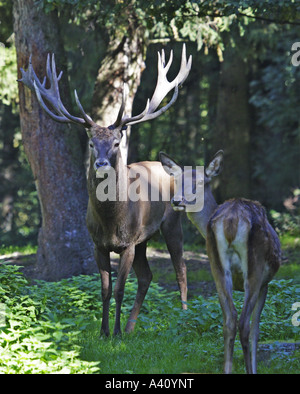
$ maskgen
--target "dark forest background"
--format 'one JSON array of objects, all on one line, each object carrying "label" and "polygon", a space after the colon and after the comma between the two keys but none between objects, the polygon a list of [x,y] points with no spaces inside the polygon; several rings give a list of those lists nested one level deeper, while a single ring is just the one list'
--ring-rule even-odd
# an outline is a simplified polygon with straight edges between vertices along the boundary
[{"label": "dark forest background", "polygon": [[[43,176],[38,170],[39,160],[35,151],[40,148],[39,157],[45,157],[44,152],[54,149],[50,138],[44,145],[28,143],[28,133],[35,133],[36,129],[29,115],[21,111],[26,129],[20,127],[20,110],[24,104],[24,95],[29,94],[15,82],[20,75],[19,67],[27,68],[29,54],[39,52],[41,65],[38,69],[42,78],[47,52],[55,51],[58,70],[64,69],[64,83],[69,84],[65,98],[71,113],[76,114],[73,91],[76,88],[85,110],[106,127],[106,117],[116,117],[115,106],[121,95],[113,88],[113,81],[118,78],[129,81],[134,114],[142,112],[147,98],[152,95],[157,73],[157,51],[164,48],[168,57],[172,48],[175,55],[169,78],[179,70],[182,43],[186,42],[188,54],[193,54],[192,70],[179,94],[176,104],[163,116],[156,120],[133,126],[130,134],[128,162],[144,160],[158,160],[158,151],[163,150],[185,165],[204,165],[220,148],[225,151],[224,169],[214,184],[214,193],[219,203],[228,198],[240,196],[258,200],[266,207],[269,217],[279,231],[299,231],[300,151],[300,58],[293,44],[300,41],[299,1],[279,1],[138,1],[28,0],[0,1],[0,245],[18,245],[43,243],[40,229],[48,225],[41,214],[53,214],[46,211],[47,199],[52,199],[51,188],[44,197],[36,186]],[[85,165],[87,140],[83,129],[68,130],[63,132],[65,146],[72,151],[75,159]],[[200,237],[185,219],[185,241],[190,244],[202,242]],[[35,41],[33,30],[45,31],[42,46],[44,51],[38,51],[40,43]],[[64,176],[53,181],[64,197]],[[43,132],[51,136],[52,126],[48,125]],[[50,155],[46,157],[51,167],[55,157]]]}]

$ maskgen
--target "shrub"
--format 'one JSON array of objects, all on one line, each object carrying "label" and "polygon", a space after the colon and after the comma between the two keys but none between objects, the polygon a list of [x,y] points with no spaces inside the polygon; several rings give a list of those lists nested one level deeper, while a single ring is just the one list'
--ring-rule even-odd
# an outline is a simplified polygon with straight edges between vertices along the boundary
[{"label": "shrub", "polygon": [[[84,290],[78,290],[71,280],[64,283],[59,282],[55,283],[40,282],[34,286],[30,286],[17,267],[6,265],[2,265],[0,272],[0,302],[5,312],[5,317],[1,322],[6,324],[0,328],[0,373],[90,373],[98,370],[97,363],[82,361],[79,356],[80,347],[75,344],[76,339],[81,331],[85,328],[84,317],[93,313],[88,309],[88,313],[83,314],[82,303],[87,302],[87,298],[84,298]],[[87,277],[83,282],[86,289],[93,278]],[[75,284],[81,279],[75,278]]]}]

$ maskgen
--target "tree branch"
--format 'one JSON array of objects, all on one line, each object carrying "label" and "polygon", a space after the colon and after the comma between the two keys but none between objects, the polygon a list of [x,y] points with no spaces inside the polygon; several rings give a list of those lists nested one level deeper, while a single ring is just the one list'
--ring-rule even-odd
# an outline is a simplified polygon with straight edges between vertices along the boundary
[{"label": "tree branch", "polygon": [[298,22],[294,21],[282,20],[278,20],[264,17],[260,16],[251,16],[244,13],[242,12],[240,12],[237,14],[237,18],[239,15],[244,16],[255,19],[265,21],[271,23],[283,24],[298,25],[298,26],[300,25],[300,21]]},{"label": "tree branch", "polygon": [[[236,17],[243,16],[250,18],[256,19],[257,20],[261,20],[269,23],[286,24],[295,25],[300,26],[300,20],[298,21],[281,20],[263,17],[258,15],[252,16],[239,11],[239,12],[236,13]],[[230,15],[225,15],[219,12],[215,13],[208,14],[208,13],[204,15],[203,13],[195,11],[195,13],[193,14],[186,14],[183,16],[188,17],[200,17],[204,18],[206,16],[212,18],[229,16]]]}]

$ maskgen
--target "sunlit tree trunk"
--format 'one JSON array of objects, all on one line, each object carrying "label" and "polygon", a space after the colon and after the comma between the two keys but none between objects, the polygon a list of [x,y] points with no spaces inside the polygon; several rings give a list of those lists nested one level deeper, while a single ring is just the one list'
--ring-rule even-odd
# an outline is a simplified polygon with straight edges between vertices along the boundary
[{"label": "sunlit tree trunk", "polygon": [[[50,280],[58,280],[72,275],[86,273],[95,269],[91,241],[85,223],[85,217],[88,197],[87,193],[85,171],[83,163],[83,155],[77,130],[55,122],[41,109],[34,94],[20,82],[19,87],[21,132],[25,151],[31,167],[36,184],[42,215],[42,226],[39,232],[36,272],[37,277]],[[60,36],[58,20],[56,14],[46,14],[38,8],[33,0],[14,0],[14,25],[18,70],[22,67],[27,68],[29,55],[32,54],[33,67],[41,78],[45,73],[45,64],[48,51],[56,54],[57,65],[58,69],[66,70],[66,61]],[[66,72],[61,81],[61,95],[67,103],[67,108],[70,103]]]},{"label": "sunlit tree trunk", "polygon": [[[128,84],[129,92],[124,113],[130,117],[133,104],[134,97],[140,82],[141,74],[145,66],[144,62],[145,48],[144,29],[139,25],[138,18],[136,18],[132,7],[128,7],[128,25],[126,35],[123,34],[122,30],[112,39],[109,42],[106,55],[101,64],[96,81],[93,98],[93,119],[102,125],[106,127],[114,123],[121,105],[123,86],[124,82]],[[127,162],[128,143],[130,134],[130,127],[128,127],[127,132],[124,132],[124,136],[122,140],[121,149],[124,162]]]}]

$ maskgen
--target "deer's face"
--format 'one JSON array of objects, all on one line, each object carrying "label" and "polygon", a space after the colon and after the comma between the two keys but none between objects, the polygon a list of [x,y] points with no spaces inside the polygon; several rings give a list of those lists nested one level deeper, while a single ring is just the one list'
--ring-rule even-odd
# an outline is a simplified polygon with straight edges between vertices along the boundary
[{"label": "deer's face", "polygon": [[[200,206],[202,210],[205,203],[205,197],[210,191],[210,180],[221,171],[223,159],[223,151],[219,151],[204,171],[199,171],[192,169],[182,169],[176,162],[163,152],[160,152],[160,160],[165,170],[169,175],[174,176],[175,188],[174,196],[171,200],[171,203],[174,210],[179,211],[191,211],[196,212]],[[200,197],[202,192],[203,199]],[[200,204],[198,204],[200,200]]]},{"label": "deer's face", "polygon": [[94,170],[96,171],[100,169],[107,170],[111,168],[115,168],[117,156],[119,152],[119,146],[121,141],[122,135],[121,131],[118,129],[112,129],[98,126],[91,129],[91,136],[89,140],[89,147],[91,152],[91,156],[94,161],[93,164]]},{"label": "deer's face", "polygon": [[203,188],[209,187],[210,179],[205,175],[203,171],[197,171],[193,169],[189,169],[187,170],[181,170],[181,173],[174,176],[175,186],[175,192],[173,197],[171,200],[171,205],[175,211],[183,211],[194,206],[198,202],[199,198],[199,193],[203,193]]}]

